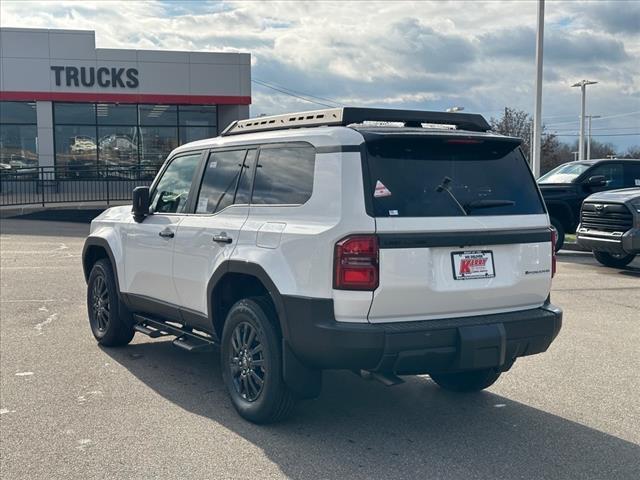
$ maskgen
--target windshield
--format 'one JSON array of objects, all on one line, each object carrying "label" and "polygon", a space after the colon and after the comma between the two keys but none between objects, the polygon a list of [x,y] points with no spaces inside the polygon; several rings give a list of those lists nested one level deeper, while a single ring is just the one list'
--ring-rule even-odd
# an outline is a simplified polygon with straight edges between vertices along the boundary
[{"label": "windshield", "polygon": [[538,183],[571,183],[579,176],[588,169],[591,165],[583,163],[568,163],[559,166],[543,175],[538,179]]},{"label": "windshield", "polygon": [[544,213],[544,209],[534,181],[525,159],[514,142],[503,140],[476,140],[435,137],[372,136],[367,138],[368,164],[372,191],[366,193],[373,197],[373,214],[377,217],[410,217],[516,215]]}]

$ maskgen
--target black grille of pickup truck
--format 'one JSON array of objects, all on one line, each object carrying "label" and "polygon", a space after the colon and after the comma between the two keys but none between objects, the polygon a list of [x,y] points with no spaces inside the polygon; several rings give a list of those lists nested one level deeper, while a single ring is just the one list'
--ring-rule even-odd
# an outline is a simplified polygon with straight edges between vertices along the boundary
[{"label": "black grille of pickup truck", "polygon": [[633,216],[630,210],[624,204],[592,203],[584,203],[582,207],[581,218],[581,227],[584,228],[606,232],[625,232],[632,227]]}]

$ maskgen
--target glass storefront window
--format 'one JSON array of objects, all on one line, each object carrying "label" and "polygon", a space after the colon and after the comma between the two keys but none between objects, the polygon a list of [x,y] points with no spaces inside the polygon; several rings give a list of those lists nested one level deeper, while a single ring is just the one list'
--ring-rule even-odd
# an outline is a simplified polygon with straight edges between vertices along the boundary
[{"label": "glass storefront window", "polygon": [[56,164],[59,167],[66,167],[68,174],[78,176],[95,174],[95,170],[97,162],[96,128],[93,126],[71,125],[56,125],[55,130],[55,142]]},{"label": "glass storefront window", "polygon": [[37,147],[36,106],[35,102],[0,102],[0,167],[3,171],[36,166],[38,162]]},{"label": "glass storefront window", "polygon": [[97,123],[100,125],[137,125],[137,106],[129,104],[116,104],[100,103],[96,105],[97,115]]},{"label": "glass storefront window", "polygon": [[34,125],[16,125],[0,124],[0,169],[5,170],[37,166],[38,161],[37,152],[37,127]]},{"label": "glass storefront window", "polygon": [[217,133],[217,107],[208,105],[183,105],[179,107],[178,114],[180,130],[180,143],[182,144],[202,139],[215,137]]},{"label": "glass storefront window", "polygon": [[154,105],[141,104],[139,107],[139,111],[140,125],[151,126],[173,126],[177,125],[177,106],[173,105],[164,105],[160,104]]},{"label": "glass storefront window", "polygon": [[62,124],[77,125],[95,125],[96,121],[96,105],[92,103],[54,103],[54,121],[56,125]]},{"label": "glass storefront window", "polygon": [[217,106],[207,105],[122,104],[108,103],[54,103],[55,141],[56,165],[77,169],[100,166],[110,168],[120,166],[127,168],[138,165],[161,165],[169,153],[180,144],[217,136]]},{"label": "glass storefront window", "polygon": [[100,166],[115,167],[113,166],[128,167],[132,167],[138,165],[138,135],[136,126],[98,126],[98,149],[99,157],[98,161]]},{"label": "glass storefront window", "polygon": [[35,102],[0,102],[0,124],[36,124],[36,106]]},{"label": "glass storefront window", "polygon": [[140,162],[142,166],[153,165],[158,165],[163,163],[169,153],[178,146],[177,127],[140,127],[140,145],[141,157]]}]

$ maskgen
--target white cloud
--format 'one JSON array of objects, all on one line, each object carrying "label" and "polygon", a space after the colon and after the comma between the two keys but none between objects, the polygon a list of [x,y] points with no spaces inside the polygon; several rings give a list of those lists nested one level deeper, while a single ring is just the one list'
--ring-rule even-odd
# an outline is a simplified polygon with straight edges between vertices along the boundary
[{"label": "white cloud", "polygon": [[[112,2],[20,2],[0,1],[0,21],[2,26],[81,29],[94,29],[98,47],[230,51],[246,51],[252,53],[254,78],[352,105],[371,105],[439,109],[462,104],[469,110],[496,116],[506,105],[531,110],[533,105],[535,1],[470,2],[440,1],[332,2]],[[589,111],[598,115],[640,111],[640,2],[591,2],[555,1],[546,5],[544,113],[548,119],[578,115],[579,93],[569,85],[585,77],[601,81],[589,90]],[[318,107],[313,105],[254,84],[252,112],[257,114]],[[637,126],[640,133],[640,114],[600,122],[608,128]],[[608,138],[620,144],[640,143],[640,136]]]}]

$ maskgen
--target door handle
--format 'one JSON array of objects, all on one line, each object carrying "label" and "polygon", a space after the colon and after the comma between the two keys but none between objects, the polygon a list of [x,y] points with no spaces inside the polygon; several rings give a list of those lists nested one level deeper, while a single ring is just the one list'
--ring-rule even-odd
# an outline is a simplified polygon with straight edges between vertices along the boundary
[{"label": "door handle", "polygon": [[227,236],[225,232],[221,232],[223,233],[215,235],[213,237],[213,241],[218,243],[231,244],[232,242],[232,238]]},{"label": "door handle", "polygon": [[174,232],[168,229],[165,229],[159,232],[159,236],[165,238],[173,238],[175,234],[174,233]]}]

